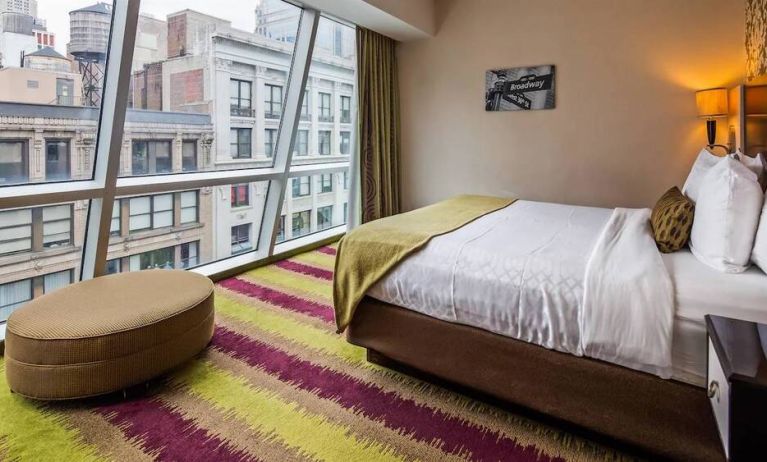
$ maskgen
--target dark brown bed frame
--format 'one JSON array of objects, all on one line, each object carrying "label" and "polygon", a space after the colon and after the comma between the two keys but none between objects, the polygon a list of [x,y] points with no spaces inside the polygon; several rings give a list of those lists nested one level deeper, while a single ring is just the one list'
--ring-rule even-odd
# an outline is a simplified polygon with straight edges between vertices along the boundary
[{"label": "dark brown bed frame", "polygon": [[368,349],[368,361],[446,386],[490,402],[559,425],[593,439],[612,444],[641,456],[683,461],[720,461],[724,459],[714,420],[704,389],[599,361],[558,352],[468,326],[446,322],[367,297],[358,307],[347,333],[348,342]]}]

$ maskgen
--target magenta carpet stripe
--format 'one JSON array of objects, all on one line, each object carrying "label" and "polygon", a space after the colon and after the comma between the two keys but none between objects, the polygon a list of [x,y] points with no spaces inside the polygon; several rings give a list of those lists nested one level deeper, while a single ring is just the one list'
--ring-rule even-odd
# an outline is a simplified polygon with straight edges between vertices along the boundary
[{"label": "magenta carpet stripe", "polygon": [[284,260],[276,263],[277,266],[283,269],[325,280],[332,281],[333,277],[333,271],[327,270],[288,260]]},{"label": "magenta carpet stripe", "polygon": [[217,327],[212,344],[216,348],[255,367],[259,367],[285,381],[325,399],[333,400],[346,408],[355,410],[369,419],[383,422],[388,427],[408,434],[422,442],[442,441],[441,449],[449,453],[458,454],[468,450],[472,460],[497,460],[501,453],[510,460],[521,461],[545,461],[556,460],[540,454],[534,446],[524,446],[493,431],[486,431],[446,414],[438,409],[432,409],[419,405],[412,400],[400,398],[393,392],[385,392],[381,388],[354,379],[347,375],[312,364],[279,349],[222,327]]},{"label": "magenta carpet stripe", "polygon": [[335,248],[327,246],[317,248],[317,252],[318,251],[325,254],[334,256],[337,254],[337,250]]},{"label": "magenta carpet stripe", "polygon": [[299,297],[278,291],[256,284],[236,278],[231,278],[217,283],[222,287],[287,309],[293,311],[298,312],[321,319],[329,323],[334,321],[334,317],[333,310],[331,306],[303,299]]},{"label": "magenta carpet stripe", "polygon": [[226,442],[210,434],[168,407],[155,400],[145,398],[102,406],[96,410],[109,421],[121,429],[127,438],[140,440],[144,452],[155,455],[157,461],[212,461],[216,460],[239,461],[258,461],[248,454],[230,447]]}]

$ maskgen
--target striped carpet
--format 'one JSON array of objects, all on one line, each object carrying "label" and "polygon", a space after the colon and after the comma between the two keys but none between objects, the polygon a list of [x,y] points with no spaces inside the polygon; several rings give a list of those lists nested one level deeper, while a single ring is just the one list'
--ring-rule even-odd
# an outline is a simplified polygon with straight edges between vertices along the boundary
[{"label": "striped carpet", "polygon": [[216,295],[217,326],[211,347],[196,360],[148,388],[121,396],[76,403],[39,405],[9,393],[0,359],[0,460],[125,461],[171,460],[178,461],[279,461],[302,460],[357,461],[416,460],[434,461],[485,460],[546,461],[630,460],[625,456],[607,448],[366,362],[364,350],[348,344],[333,331],[331,300],[331,284],[335,247],[329,246],[219,282]]}]

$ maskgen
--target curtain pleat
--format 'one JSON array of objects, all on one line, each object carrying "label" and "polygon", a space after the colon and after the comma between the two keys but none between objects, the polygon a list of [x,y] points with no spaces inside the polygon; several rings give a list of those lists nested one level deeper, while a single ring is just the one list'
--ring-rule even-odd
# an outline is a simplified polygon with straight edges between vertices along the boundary
[{"label": "curtain pleat", "polygon": [[395,41],[378,33],[358,27],[357,32],[358,90],[359,117],[358,126],[360,149],[361,207],[363,223],[395,214],[400,213],[400,144],[399,98],[395,49]]}]

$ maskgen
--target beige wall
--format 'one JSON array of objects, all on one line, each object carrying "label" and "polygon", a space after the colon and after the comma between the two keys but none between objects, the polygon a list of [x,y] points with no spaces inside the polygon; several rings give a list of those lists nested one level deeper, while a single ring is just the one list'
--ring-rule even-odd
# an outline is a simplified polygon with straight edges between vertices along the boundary
[{"label": "beige wall", "polygon": [[[437,34],[434,38],[398,44],[402,115],[402,165],[404,206],[409,210],[459,193],[482,193],[576,204],[607,206],[650,206],[671,185],[681,185],[696,154],[705,143],[705,123],[696,118],[694,90],[736,84],[743,79],[745,68],[744,31],[744,0],[438,0],[437,5]],[[484,76],[487,69],[544,64],[556,64],[556,110],[488,113],[484,111]],[[726,140],[726,119],[719,122],[720,143]]]},{"label": "beige wall", "polygon": [[[73,88],[74,92],[72,99],[75,104],[79,104],[82,100],[82,91],[81,78],[79,74],[62,72],[36,70],[25,68],[9,68],[0,69],[0,101],[5,101],[35,104],[56,104],[57,98],[57,78],[70,79],[74,84]],[[37,86],[30,85],[27,81],[35,81]]]}]

